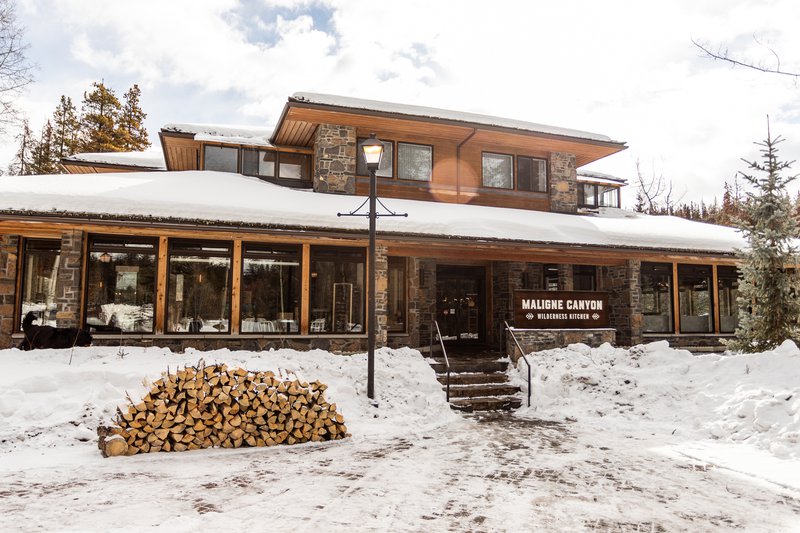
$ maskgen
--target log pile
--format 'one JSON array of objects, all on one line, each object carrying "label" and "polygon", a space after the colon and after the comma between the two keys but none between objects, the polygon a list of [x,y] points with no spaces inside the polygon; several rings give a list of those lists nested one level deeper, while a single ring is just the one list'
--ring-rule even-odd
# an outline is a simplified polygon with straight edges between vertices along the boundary
[{"label": "log pile", "polygon": [[206,365],[202,362],[195,367],[186,367],[173,373],[167,372],[152,385],[152,389],[137,404],[132,401],[125,411],[117,408],[116,426],[98,428],[99,446],[104,456],[125,455],[163,451],[181,451],[215,447],[229,448],[267,446],[339,439],[349,436],[342,414],[336,412],[336,405],[327,403],[323,394],[328,386],[317,381],[311,383],[277,378],[273,372],[253,372],[240,368],[230,369],[224,364]]}]

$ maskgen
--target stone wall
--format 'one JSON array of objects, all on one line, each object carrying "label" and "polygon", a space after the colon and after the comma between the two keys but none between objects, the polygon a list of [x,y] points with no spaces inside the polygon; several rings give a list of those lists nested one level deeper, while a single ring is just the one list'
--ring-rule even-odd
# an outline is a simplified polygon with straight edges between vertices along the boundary
[{"label": "stone wall", "polygon": [[313,180],[313,187],[315,191],[328,193],[355,194],[356,153],[357,145],[356,131],[354,127],[329,124],[320,124],[316,130],[314,144],[315,156]]},{"label": "stone wall", "polygon": [[298,338],[264,337],[254,338],[243,338],[239,336],[202,337],[170,336],[144,336],[138,337],[134,336],[116,337],[111,335],[95,336],[92,344],[96,346],[119,346],[124,353],[125,346],[154,346],[168,348],[174,352],[181,353],[190,348],[201,350],[210,350],[221,349],[259,351],[286,348],[302,351],[317,349],[345,354],[364,352],[367,348],[367,338],[361,338],[310,337]]},{"label": "stone wall", "polygon": [[[522,349],[526,354],[537,351],[563,347],[576,343],[582,343],[593,347],[597,347],[604,343],[615,344],[615,330],[608,328],[604,329],[571,329],[549,330],[514,330],[514,334]],[[515,347],[511,334],[506,332],[506,354],[516,361],[519,357],[519,352]]]},{"label": "stone wall", "polygon": [[490,327],[486,334],[488,344],[501,348],[504,340],[504,321],[508,321],[513,326],[513,291],[523,288],[523,273],[526,269],[526,264],[521,262],[493,262],[492,269],[491,289],[492,293],[492,307],[489,311],[491,314]]},{"label": "stone wall", "polygon": [[8,348],[15,344],[11,337],[15,330],[14,315],[14,309],[16,298],[16,278],[19,248],[19,237],[14,235],[0,235],[0,349]]},{"label": "stone wall", "polygon": [[79,229],[62,233],[60,261],[56,284],[56,321],[58,327],[79,327],[80,315],[82,269],[82,259],[84,235]]},{"label": "stone wall", "polygon": [[558,287],[560,291],[572,291],[574,288],[573,269],[571,264],[558,264]]},{"label": "stone wall", "polygon": [[417,258],[406,258],[407,286],[407,304],[406,333],[389,334],[387,344],[394,348],[406,346],[416,347],[420,346],[420,318],[423,304],[420,300],[420,260]]},{"label": "stone wall", "polygon": [[432,259],[417,259],[418,300],[416,312],[418,326],[416,328],[418,332],[418,346],[429,347],[432,324],[436,317],[436,284],[437,276],[436,261]]},{"label": "stone wall", "polygon": [[641,262],[637,260],[628,260],[625,265],[602,267],[602,288],[609,293],[609,313],[610,325],[618,331],[617,340],[620,345],[627,346],[634,345],[642,342],[642,324],[643,320],[640,284],[640,278]]},{"label": "stone wall", "polygon": [[376,262],[375,266],[376,288],[376,295],[375,297],[377,321],[376,330],[376,347],[385,346],[387,343],[387,337],[388,319],[387,315],[388,305],[388,259],[387,255],[388,249],[385,245],[376,245]]},{"label": "stone wall", "polygon": [[567,213],[576,213],[578,200],[577,191],[576,155],[572,154],[557,152],[550,153],[550,173],[549,180],[550,202],[550,210],[554,212]]}]

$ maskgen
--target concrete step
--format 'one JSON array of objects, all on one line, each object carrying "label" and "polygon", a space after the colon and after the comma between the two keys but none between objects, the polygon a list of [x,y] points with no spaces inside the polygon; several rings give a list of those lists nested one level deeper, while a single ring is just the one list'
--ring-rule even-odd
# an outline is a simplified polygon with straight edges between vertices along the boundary
[{"label": "concrete step", "polygon": [[450,401],[452,409],[468,412],[478,411],[509,410],[519,408],[522,404],[522,399],[511,396],[502,396],[500,397],[478,397],[457,399]]},{"label": "concrete step", "polygon": [[451,383],[450,392],[450,398],[464,398],[491,397],[510,396],[520,392],[520,387],[506,384],[485,384],[459,385],[453,386]]},{"label": "concrete step", "polygon": [[[485,360],[473,361],[456,361],[450,360],[450,367],[451,373],[481,373],[504,372],[506,371],[509,363],[507,361]],[[437,374],[444,374],[447,370],[444,362],[436,362],[430,364]]]},{"label": "concrete step", "polygon": [[[496,383],[500,384],[508,382],[508,374],[501,372],[493,372],[491,373],[451,373],[450,378],[451,385],[458,385],[481,384]],[[444,385],[447,383],[447,376],[445,372],[441,374],[437,374],[438,381]]]}]

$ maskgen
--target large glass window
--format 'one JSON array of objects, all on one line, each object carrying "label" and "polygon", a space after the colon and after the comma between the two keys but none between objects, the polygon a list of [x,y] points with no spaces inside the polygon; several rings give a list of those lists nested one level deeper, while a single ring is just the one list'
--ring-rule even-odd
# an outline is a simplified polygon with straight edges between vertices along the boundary
[{"label": "large glass window", "polygon": [[403,257],[388,257],[388,271],[387,290],[388,294],[387,317],[387,329],[391,332],[406,332],[406,309],[407,305],[406,294],[406,266],[407,260]]},{"label": "large glass window", "polygon": [[517,185],[517,189],[526,191],[537,192],[547,192],[547,160],[529,158],[531,157],[517,156],[517,163],[518,172]]},{"label": "large glass window", "polygon": [[482,153],[482,183],[484,187],[503,188],[513,188],[513,156],[504,154],[486,153]]},{"label": "large glass window", "polygon": [[738,305],[737,301],[739,281],[739,273],[736,267],[730,266],[719,266],[717,269],[718,280],[720,323],[720,333],[734,333],[738,324]]},{"label": "large glass window", "polygon": [[680,312],[680,329],[682,333],[705,333],[714,331],[713,314],[711,295],[712,266],[700,265],[678,265],[679,304]]},{"label": "large glass window", "polygon": [[341,333],[365,333],[364,310],[365,251],[359,248],[342,248],[312,247],[311,254],[310,307],[310,333],[336,332]]},{"label": "large glass window", "polygon": [[619,207],[619,187],[611,186],[598,186],[598,196],[599,206],[606,207]]},{"label": "large glass window", "polygon": [[249,149],[243,149],[242,154],[242,174],[264,178],[275,178],[276,152],[263,150]]},{"label": "large glass window", "polygon": [[204,145],[204,169],[216,171],[238,173],[238,148],[208,145]]},{"label": "large glass window", "polygon": [[86,327],[92,331],[101,332],[131,332],[152,333],[154,326],[154,306],[156,289],[157,243],[156,239],[145,239],[93,236],[90,238],[87,272]]},{"label": "large glass window", "polygon": [[169,289],[167,319],[167,331],[172,332],[209,333],[222,333],[230,331],[231,244],[226,242],[180,241],[170,241],[169,260]]},{"label": "large glass window", "polygon": [[243,250],[241,286],[241,333],[294,333],[299,331],[301,282],[301,248],[297,246],[290,246],[245,244]]},{"label": "large glass window", "polygon": [[56,326],[56,283],[60,260],[60,240],[50,240],[26,239],[24,247],[24,259],[22,275],[22,291],[20,321],[19,326],[27,313],[31,311],[35,313],[38,324]]},{"label": "large glass window", "polygon": [[643,332],[669,333],[673,331],[672,312],[672,265],[665,263],[641,263],[641,282],[642,304],[644,318],[643,323]]},{"label": "large glass window", "polygon": [[596,290],[596,267],[592,265],[573,265],[572,269],[573,271],[573,286],[574,290],[585,291],[592,291]]},{"label": "large glass window", "polygon": [[431,181],[432,173],[432,154],[433,150],[431,146],[405,143],[398,143],[398,178],[419,181]]},{"label": "large glass window", "polygon": [[[378,170],[376,172],[376,176],[389,178],[393,177],[393,141],[381,141],[384,149]],[[361,145],[367,138],[359,138],[357,145],[357,175],[369,176],[369,172],[366,166]]]}]

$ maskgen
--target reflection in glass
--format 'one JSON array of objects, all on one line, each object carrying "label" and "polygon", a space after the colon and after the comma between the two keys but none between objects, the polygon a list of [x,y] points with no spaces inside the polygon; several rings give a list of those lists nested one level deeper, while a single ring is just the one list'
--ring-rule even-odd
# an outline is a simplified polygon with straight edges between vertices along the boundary
[{"label": "reflection in glass", "polygon": [[680,330],[684,333],[692,333],[713,332],[713,316],[710,290],[712,275],[712,267],[701,265],[678,265],[679,306],[680,310]]},{"label": "reflection in glass", "polygon": [[241,333],[290,333],[299,331],[300,303],[301,249],[297,246],[268,246],[245,244],[243,254],[241,286]]},{"label": "reflection in glass", "polygon": [[643,332],[649,332],[668,333],[673,331],[671,295],[672,291],[672,265],[657,263],[641,263],[641,283],[642,305],[644,318],[643,325]]},{"label": "reflection in glass", "polygon": [[229,321],[230,317],[231,247],[229,243],[215,242],[178,241],[171,243],[169,258],[169,287],[167,317],[167,332],[221,333],[230,331]]},{"label": "reflection in glass", "polygon": [[387,290],[388,294],[387,317],[387,329],[391,332],[406,332],[406,258],[402,257],[388,257],[388,271]]},{"label": "reflection in glass", "polygon": [[152,240],[128,241],[114,238],[92,237],[88,259],[86,327],[95,332],[131,332],[152,333],[154,326],[154,308],[156,281],[156,242]]},{"label": "reflection in glass", "polygon": [[364,320],[365,274],[365,254],[363,249],[353,248],[340,248],[312,247],[310,295],[310,333],[338,332],[349,333],[360,333],[365,331]]},{"label": "reflection in glass", "polygon": [[737,268],[732,266],[720,266],[717,268],[718,278],[719,301],[720,321],[720,332],[725,333],[734,333],[738,324],[738,305],[737,301],[739,280],[738,279],[739,274]]},{"label": "reflection in glass", "polygon": [[505,188],[513,188],[513,157],[509,155],[489,153],[483,153],[482,158],[482,183],[484,187]]},{"label": "reflection in glass", "polygon": [[204,169],[216,171],[238,173],[238,148],[205,145],[204,150]]},{"label": "reflection in glass", "polygon": [[432,147],[428,146],[405,143],[398,143],[398,178],[419,181],[431,181],[432,171]]},{"label": "reflection in glass", "polygon": [[250,149],[244,149],[242,152],[242,173],[246,175],[267,178],[275,178],[275,152],[262,150]]},{"label": "reflection in glass", "polygon": [[546,160],[532,158],[528,157],[518,156],[518,183],[517,188],[520,190],[536,192],[547,192],[547,176],[546,172],[547,164]]},{"label": "reflection in glass", "polygon": [[573,265],[572,269],[573,273],[573,289],[577,291],[592,291],[596,290],[596,267],[592,265]]},{"label": "reflection in glass", "polygon": [[25,241],[22,288],[22,296],[20,320],[19,327],[27,313],[32,310],[37,318],[34,324],[56,326],[56,283],[60,259],[60,240],[51,240],[29,239]]}]

